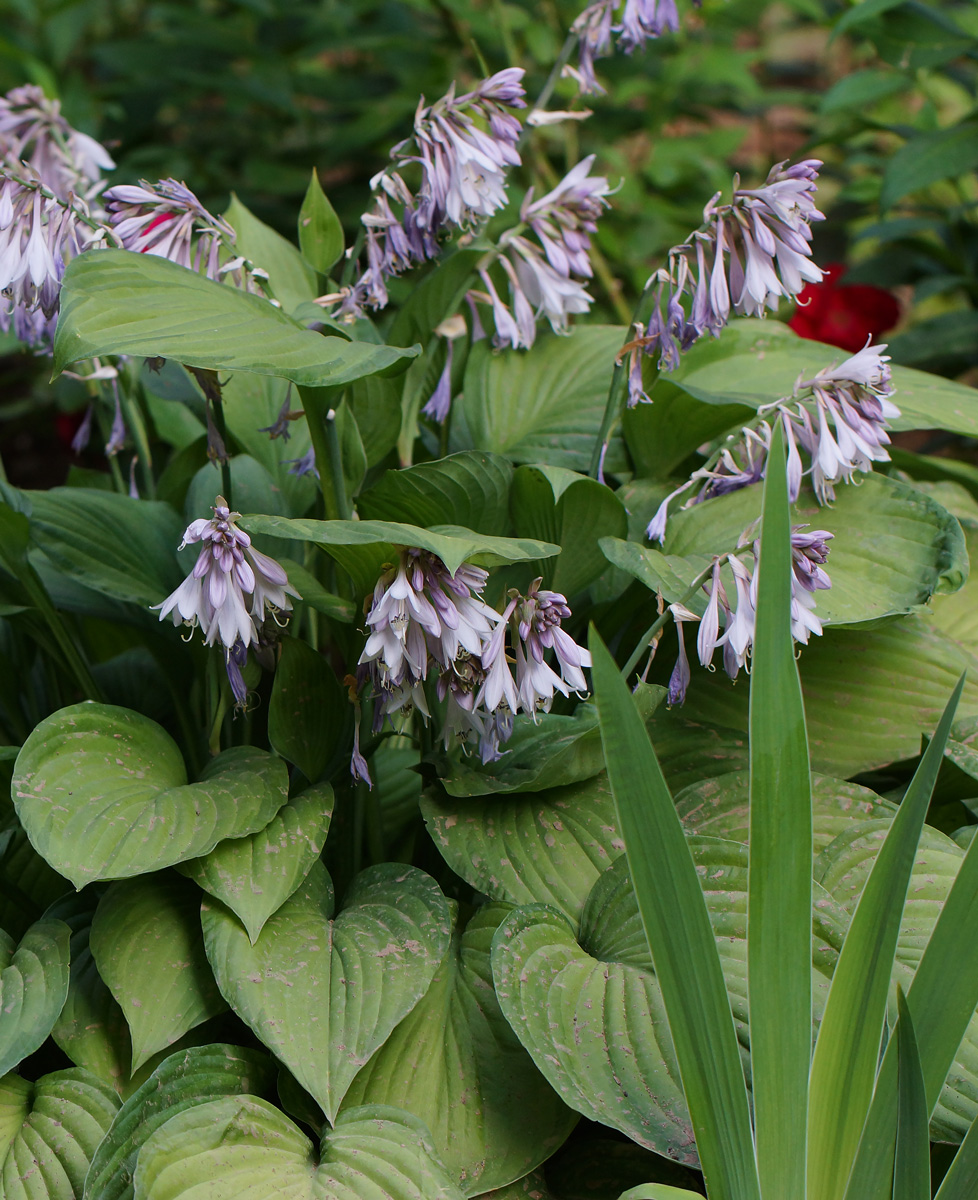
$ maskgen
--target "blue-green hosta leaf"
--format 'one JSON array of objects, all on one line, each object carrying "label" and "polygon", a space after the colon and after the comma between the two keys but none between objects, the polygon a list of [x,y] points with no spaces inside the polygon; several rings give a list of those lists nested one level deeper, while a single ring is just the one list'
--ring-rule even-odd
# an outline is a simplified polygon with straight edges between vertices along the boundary
[{"label": "blue-green hosta leaf", "polygon": [[[620,858],[600,876],[587,900],[577,940],[565,920],[548,907],[535,905],[520,909],[502,925],[493,945],[493,970],[501,1007],[536,1063],[566,1102],[590,1118],[617,1128],[642,1145],[678,1161],[696,1164],[693,1136],[660,994],[625,859]],[[748,1048],[746,912],[747,894],[747,850],[743,844],[710,837],[693,837],[690,842],[707,902],[743,1054]],[[816,1012],[824,1005],[830,974],[845,927],[843,912],[822,889],[816,889],[812,978]]]},{"label": "blue-green hosta leaf", "polygon": [[466,451],[397,471],[389,471],[375,484],[359,496],[358,511],[365,519],[404,521],[423,527],[440,524],[448,513],[459,524],[480,533],[503,535],[508,533],[510,525],[508,502],[513,470],[511,463],[500,455],[474,451]]},{"label": "blue-green hosta leaf", "polygon": [[50,1033],[64,1005],[68,990],[70,929],[60,920],[45,918],[30,926],[18,945],[0,929],[0,1074],[5,1074],[40,1047]]},{"label": "blue-green hosta leaf", "polygon": [[[502,454],[516,463],[544,463],[587,473],[605,409],[615,359],[624,339],[624,329],[614,326],[578,326],[569,337],[542,336],[531,351],[493,351],[488,341],[477,342],[470,352],[465,375],[463,396],[458,412],[468,440],[456,448],[477,448]],[[620,436],[613,437],[604,467],[611,472],[623,469],[627,462]],[[460,432],[453,427],[453,437],[458,438]]]},{"label": "blue-green hosta leaf", "polygon": [[12,790],[19,818],[39,853],[79,889],[91,881],[131,877],[206,854],[225,838],[245,836],[264,828],[286,801],[288,780],[284,763],[262,751],[244,747],[226,751],[212,760],[197,783],[187,784],[184,762],[175,743],[158,724],[128,709],[85,702],[57,711],[38,725],[23,746],[16,763]]},{"label": "blue-green hosta leaf", "polygon": [[627,534],[627,515],[619,498],[601,483],[563,468],[540,466],[520,466],[515,473],[511,505],[515,525],[519,533],[543,538],[558,544],[567,551],[551,562],[541,565],[546,586],[571,597],[592,583],[605,569],[605,560],[598,543],[605,537],[624,538]]},{"label": "blue-green hosta leaf", "polygon": [[319,1156],[305,1135],[277,1109],[253,1096],[213,1100],[181,1112],[154,1133],[140,1151],[135,1177],[136,1195],[142,1200],[265,1200],[280,1196],[296,1200],[461,1200],[461,1195],[438,1160],[422,1122],[394,1109],[370,1107],[345,1112],[323,1138]]},{"label": "blue-green hosta leaf", "polygon": [[624,851],[607,776],[601,775],[584,782],[536,793],[460,799],[423,797],[422,812],[432,838],[448,865],[477,890],[493,898],[515,904],[546,902],[576,925],[588,895],[600,874]]},{"label": "blue-green hosta leaf", "polygon": [[[911,612],[926,603],[935,593],[954,592],[968,575],[968,558],[962,530],[956,519],[941,504],[902,481],[874,474],[863,479],[860,486],[840,487],[834,505],[820,508],[809,494],[792,511],[792,521],[833,532],[827,568],[833,586],[816,594],[816,611],[824,624],[854,624]],[[698,574],[709,567],[712,555],[732,549],[760,512],[760,488],[749,488],[735,494],[714,499],[675,514],[669,521],[664,552],[630,542],[602,541],[602,548],[610,561],[654,590],[660,590],[670,604],[681,600]]]},{"label": "blue-green hosta leaf", "polygon": [[225,1096],[269,1097],[273,1092],[275,1071],[271,1060],[261,1052],[224,1044],[214,1044],[171,1055],[154,1071],[152,1075],[123,1105],[93,1157],[85,1185],[85,1200],[134,1200],[133,1181],[139,1151],[156,1130],[172,1118],[191,1108]]},{"label": "blue-green hosta leaf", "polygon": [[344,1102],[344,1110],[362,1104],[387,1104],[412,1113],[426,1123],[441,1159],[468,1197],[513,1182],[548,1158],[570,1132],[578,1117],[562,1103],[526,1054],[500,1010],[493,987],[490,954],[492,936],[511,908],[493,903],[478,910],[463,931],[456,932],[451,949],[422,1000],[397,1027],[354,1080]]},{"label": "blue-green hosta leaf", "polygon": [[33,1084],[12,1074],[0,1079],[0,1193],[4,1200],[73,1200],[81,1196],[87,1171],[93,1155],[110,1126],[121,1102],[112,1087],[81,1068],[48,1073]]},{"label": "blue-green hosta leaf", "polygon": [[448,903],[432,879],[413,867],[383,864],[362,873],[347,892],[345,909],[333,920],[333,888],[325,868],[316,863],[296,893],[268,919],[254,946],[238,919],[218,901],[204,900],[202,919],[207,955],[227,1002],[306,1088],[331,1121],[357,1072],[424,995],[449,946],[451,924]]},{"label": "blue-green hosta leaf", "polygon": [[253,945],[266,921],[298,888],[319,857],[326,839],[333,807],[333,792],[328,783],[311,788],[288,802],[263,830],[249,836],[222,842],[207,856],[181,864],[178,869],[197,883],[202,889],[221,901],[240,918]]},{"label": "blue-green hosta leaf", "polygon": [[173,358],[189,366],[217,371],[240,370],[282,377],[305,386],[339,386],[378,372],[402,368],[418,351],[329,337],[308,331],[267,300],[212,281],[192,271],[158,257],[111,249],[92,251],[74,259],[64,276],[55,346],[55,368],[59,371],[72,362],[93,356],[123,354],[145,357]]},{"label": "blue-green hosta leaf", "polygon": [[170,872],[114,883],[100,900],[91,928],[90,947],[99,971],[125,1015],[131,1034],[133,1072],[155,1053],[171,1045],[185,1033],[226,1008],[207,963],[198,916],[200,894],[194,885]]}]

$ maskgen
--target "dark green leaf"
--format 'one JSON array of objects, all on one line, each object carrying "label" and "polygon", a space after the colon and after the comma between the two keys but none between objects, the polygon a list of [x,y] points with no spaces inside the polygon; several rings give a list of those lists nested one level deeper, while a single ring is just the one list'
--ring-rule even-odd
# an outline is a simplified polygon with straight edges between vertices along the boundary
[{"label": "dark green leaf", "polygon": [[397,520],[424,527],[442,524],[449,517],[456,523],[479,533],[505,536],[509,531],[508,499],[513,470],[511,464],[499,455],[467,451],[397,471],[390,471],[359,497],[358,510],[362,518],[383,521]]},{"label": "dark green leaf", "polygon": [[950,128],[919,134],[889,158],[884,173],[879,205],[884,210],[909,193],[945,179],[958,177],[978,166],[978,122],[968,120]]},{"label": "dark green leaf", "polygon": [[296,764],[310,782],[319,780],[328,766],[345,747],[352,729],[352,709],[345,690],[324,657],[298,638],[284,637],[268,711],[268,735],[271,746],[280,756]]}]

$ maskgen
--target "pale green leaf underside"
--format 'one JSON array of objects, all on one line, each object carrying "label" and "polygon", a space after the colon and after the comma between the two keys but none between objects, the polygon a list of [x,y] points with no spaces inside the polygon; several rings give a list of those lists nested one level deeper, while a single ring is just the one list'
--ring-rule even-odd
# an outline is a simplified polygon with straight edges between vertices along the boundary
[{"label": "pale green leaf underside", "polygon": [[137,713],[113,706],[83,702],[58,711],[38,724],[17,757],[12,792],[20,821],[43,857],[78,888],[92,881],[131,877],[208,853],[224,838],[245,836],[264,828],[287,800],[287,771],[284,763],[263,751],[243,747],[227,751],[212,760],[199,783],[187,784],[185,767],[176,744],[158,724]]},{"label": "pale green leaf underside", "polygon": [[325,868],[316,863],[294,895],[268,919],[254,946],[238,919],[218,901],[204,900],[202,919],[207,955],[226,1001],[289,1069],[332,1119],[357,1072],[423,996],[447,950],[450,937],[449,905],[433,880],[415,868],[386,863],[362,873],[347,894],[345,910],[332,921],[332,886]]},{"label": "pale green leaf underside", "polygon": [[321,1161],[305,1135],[275,1107],[251,1096],[212,1100],[182,1112],[155,1132],[140,1152],[136,1174],[136,1191],[141,1200],[269,1200],[273,1196],[299,1200],[460,1200],[461,1195],[436,1157],[422,1123],[393,1109],[370,1107],[344,1113],[323,1140]]},{"label": "pale green leaf underside", "polygon": [[160,257],[112,249],[91,251],[74,259],[66,270],[61,295],[61,309],[55,341],[55,366],[58,371],[79,359],[105,355],[172,358],[189,366],[217,371],[240,370],[288,378],[298,386],[338,386],[392,368],[416,356],[417,348],[404,349],[329,337],[306,330],[265,299],[214,281]]},{"label": "pale green leaf underside", "polygon": [[504,904],[492,904],[479,909],[454,942],[421,1002],[399,1025],[354,1080],[344,1102],[345,1109],[362,1104],[387,1104],[412,1113],[426,1123],[440,1157],[469,1197],[520,1179],[554,1152],[579,1119],[559,1099],[523,1049],[504,1017],[495,998],[489,952],[494,931],[511,910]]}]

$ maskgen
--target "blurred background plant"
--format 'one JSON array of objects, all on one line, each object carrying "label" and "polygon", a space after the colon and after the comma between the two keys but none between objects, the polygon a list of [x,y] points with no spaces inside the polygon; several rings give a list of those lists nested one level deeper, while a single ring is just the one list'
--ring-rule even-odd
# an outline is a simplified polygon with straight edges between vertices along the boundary
[{"label": "blurred background plant", "polygon": [[[978,361],[978,12],[971,1],[864,0],[855,6],[836,0],[706,0],[700,9],[683,5],[680,33],[648,42],[644,50],[597,60],[597,73],[609,93],[578,97],[574,78],[560,80],[550,108],[595,111],[595,118],[535,129],[523,181],[546,191],[569,165],[594,152],[598,171],[620,186],[597,236],[596,318],[625,322],[650,270],[699,220],[704,198],[729,184],[731,168],[756,184],[773,160],[824,157],[819,203],[831,218],[816,231],[815,260],[838,264],[827,287],[810,289],[794,323],[798,332],[846,347],[890,332],[893,360],[973,382]],[[349,233],[368,204],[368,181],[408,129],[419,96],[437,97],[453,78],[463,84],[509,64],[527,67],[527,95],[536,96],[582,4],[575,0],[8,0],[0,48],[0,92],[29,81],[60,98],[68,121],[107,144],[118,165],[113,183],[171,177],[187,181],[211,211],[222,212],[234,192],[260,217],[290,237],[312,163]],[[51,419],[52,402],[64,413],[80,408],[83,398],[69,380],[52,396],[45,366],[21,355],[8,337],[0,371],[0,439],[32,483],[44,486],[64,480],[76,418]]]}]

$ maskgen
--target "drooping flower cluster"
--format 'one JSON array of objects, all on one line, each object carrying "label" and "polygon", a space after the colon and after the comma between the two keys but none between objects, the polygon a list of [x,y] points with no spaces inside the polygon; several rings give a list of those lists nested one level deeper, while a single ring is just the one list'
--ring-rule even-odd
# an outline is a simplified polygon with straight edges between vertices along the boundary
[{"label": "drooping flower cluster", "polygon": [[[563,630],[561,622],[571,615],[564,596],[541,588],[538,578],[525,596],[513,591],[502,615],[481,600],[488,572],[465,562],[452,574],[436,554],[417,548],[403,548],[397,561],[377,582],[366,619],[369,635],[358,665],[358,684],[372,683],[374,696],[374,733],[394,713],[416,709],[426,720],[431,717],[423,683],[433,677],[439,699],[446,702],[444,735],[446,747],[454,740],[477,743],[483,763],[498,759],[519,711],[532,715],[549,710],[556,692],[567,695],[587,687],[582,667],[590,666],[590,655]],[[357,741],[351,769],[356,776],[370,780]],[[553,650],[559,671],[546,663],[546,653]]]},{"label": "drooping flower cluster", "polygon": [[[508,68],[487,78],[472,91],[456,97],[454,86],[435,104],[425,107],[423,97],[416,112],[413,137],[395,146],[390,153],[394,163],[371,180],[375,207],[362,217],[365,233],[367,267],[355,285],[343,296],[338,313],[355,316],[365,308],[380,309],[388,302],[386,279],[437,256],[442,230],[470,228],[499,210],[506,203],[506,171],[521,161],[516,147],[522,127],[511,110],[525,107],[521,68]],[[421,183],[415,195],[401,173],[413,165],[421,168]]]},{"label": "drooping flower cluster", "polygon": [[268,614],[277,620],[278,614],[290,612],[292,605],[290,597],[301,598],[289,582],[286,572],[275,560],[255,549],[248,534],[236,525],[241,513],[231,512],[223,496],[218,496],[213,507],[214,518],[194,520],[187,528],[179,547],[200,543],[201,547],[195,566],[183,583],[160,604],[153,606],[162,622],[169,615],[175,625],[201,626],[206,645],[218,644],[224,647],[229,676],[238,704],[244,704],[244,696],[239,694],[241,673],[249,646],[259,644],[263,625]]},{"label": "drooping flower cluster", "polygon": [[[496,330],[495,345],[527,348],[535,342],[537,318],[546,317],[555,333],[567,333],[569,315],[588,311],[592,300],[579,278],[589,279],[593,274],[589,259],[590,235],[596,231],[598,218],[606,206],[610,188],[606,178],[589,174],[595,158],[592,154],[577,164],[552,191],[535,201],[531,188],[522,204],[520,226],[500,237],[498,262],[508,279],[509,305],[500,298],[487,267],[479,271],[486,293],[474,293],[475,299],[491,303]],[[522,233],[527,227],[536,238],[536,244]]]},{"label": "drooping flower cluster", "polygon": [[[716,649],[722,649],[723,669],[734,680],[748,661],[754,642],[757,600],[757,566],[761,545],[756,539],[752,546],[752,563],[746,563],[735,553],[716,557],[709,577],[703,585],[707,598],[706,608],[701,618],[680,603],[669,606],[677,627],[679,654],[668,685],[668,704],[683,704],[691,675],[684,639],[683,625],[698,621],[697,656],[702,666],[711,669]],[[795,641],[807,644],[811,634],[822,635],[822,623],[815,611],[815,591],[831,588],[831,580],[823,567],[829,552],[828,542],[835,536],[824,530],[807,531],[807,525],[797,525],[791,530],[791,633]],[[731,600],[720,571],[725,564],[732,575],[735,595]]]},{"label": "drooping flower cluster", "polygon": [[[824,219],[813,201],[821,161],[812,159],[788,167],[782,162],[773,166],[762,188],[741,190],[735,177],[732,203],[718,205],[719,192],[704,209],[704,228],[670,251],[668,265],[652,276],[653,306],[647,325],[636,324],[634,340],[629,344],[629,405],[647,400],[641,381],[641,352],[658,359],[660,368],[669,372],[679,366],[681,354],[706,332],[717,337],[731,315],[761,316],[777,307],[781,299],[798,295],[807,282],[818,282],[823,273],[811,259],[811,222]],[[689,293],[688,307],[681,301]]]},{"label": "drooping flower cluster", "polygon": [[106,240],[97,199],[104,184],[100,172],[115,165],[100,143],[72,128],[60,113],[60,102],[47,99],[40,88],[28,85],[14,89],[0,99],[0,325],[4,332],[12,328],[18,338],[32,347],[49,348],[55,329],[61,283],[67,262],[79,252]]},{"label": "drooping flower cluster", "polygon": [[[812,379],[799,378],[792,395],[760,410],[760,422],[731,436],[709,461],[663,501],[647,529],[648,538],[663,542],[671,502],[699,483],[699,490],[684,507],[749,486],[765,477],[773,429],[780,421],[786,439],[789,500],[797,500],[804,476],[808,475],[819,503],[826,504],[835,498],[835,484],[850,481],[857,472],[870,472],[874,462],[889,461],[887,423],[901,414],[889,398],[894,392],[885,345],[868,346],[837,366],[819,371]],[[802,452],[808,457],[808,467],[803,466]]]},{"label": "drooping flower cluster", "polygon": [[[144,180],[138,185],[115,185],[103,194],[108,222],[124,249],[165,258],[215,280],[230,273],[236,285],[253,291],[252,277],[256,272],[245,268],[245,260],[239,256],[222,263],[222,251],[229,254],[235,243],[235,231],[225,220],[210,213],[186,185],[171,178],[151,184]],[[267,278],[263,272],[258,271],[257,276]]]},{"label": "drooping flower cluster", "polygon": [[[618,34],[618,47],[628,54],[643,48],[648,40],[657,38],[668,32],[676,33],[680,27],[676,0],[625,0],[618,24],[614,23],[615,11],[621,8],[621,0],[596,0],[584,10],[571,27],[578,38],[579,61],[577,69],[571,71],[577,81],[581,94],[605,92],[595,75],[595,60],[612,54],[612,34]],[[697,7],[701,0],[692,0]]]}]

